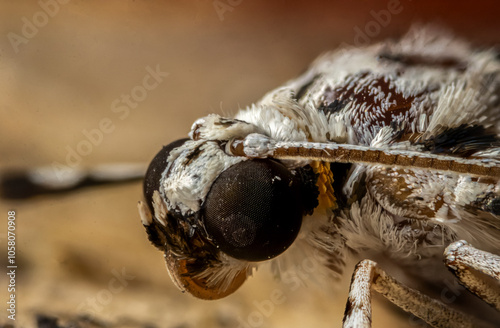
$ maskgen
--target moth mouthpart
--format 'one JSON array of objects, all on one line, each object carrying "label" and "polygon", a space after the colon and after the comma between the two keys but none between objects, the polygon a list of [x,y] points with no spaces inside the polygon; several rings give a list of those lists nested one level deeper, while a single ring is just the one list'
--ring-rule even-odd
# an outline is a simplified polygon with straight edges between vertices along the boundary
[{"label": "moth mouthpart", "polygon": [[235,292],[245,281],[247,277],[247,268],[243,268],[230,277],[231,281],[224,281],[215,285],[210,283],[209,278],[194,274],[188,267],[190,263],[190,259],[179,258],[170,252],[165,255],[167,270],[174,284],[183,292],[187,291],[192,295],[200,299],[209,300],[215,300],[223,298]]}]

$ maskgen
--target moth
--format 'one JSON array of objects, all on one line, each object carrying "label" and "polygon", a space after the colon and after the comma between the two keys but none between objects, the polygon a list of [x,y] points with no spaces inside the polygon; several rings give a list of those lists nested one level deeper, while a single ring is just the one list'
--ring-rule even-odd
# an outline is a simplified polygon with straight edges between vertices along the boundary
[{"label": "moth", "polygon": [[[261,263],[269,263],[279,273],[288,258],[312,257],[321,264],[321,274],[334,285],[344,273],[353,270],[345,264],[349,258],[361,259],[353,271],[343,327],[371,327],[371,290],[376,291],[404,310],[434,327],[500,327],[500,56],[492,49],[478,49],[446,32],[430,27],[415,27],[398,41],[387,41],[366,47],[341,49],[322,55],[299,77],[268,93],[258,102],[240,111],[232,118],[214,114],[199,119],[193,124],[188,138],[175,141],[162,148],[148,167],[144,181],[144,200],[138,203],[140,217],[152,244],[164,253],[168,273],[178,288],[202,299],[220,299],[236,291]],[[144,174],[140,166],[96,167],[89,171],[73,171],[64,179],[50,177],[50,172],[22,172],[3,179],[1,189],[4,197],[21,198],[37,194],[72,190],[78,187],[134,179]],[[455,290],[448,285],[451,278],[467,288],[456,302],[446,302]]]},{"label": "moth", "polygon": [[[235,292],[263,261],[277,262],[289,252],[299,250],[305,254],[315,254],[333,281],[345,271],[346,258],[353,256],[362,259],[354,270],[344,317],[344,327],[369,327],[371,323],[371,289],[375,290],[406,311],[435,327],[495,326],[500,324],[500,224],[500,62],[494,50],[472,48],[469,43],[432,28],[414,28],[398,41],[388,41],[361,48],[342,49],[322,55],[302,75],[265,95],[259,102],[239,111],[233,118],[214,114],[199,119],[193,124],[188,138],[175,141],[164,147],[151,162],[144,181],[144,202],[139,202],[139,212],[150,241],[164,253],[168,272],[179,289],[202,299],[218,299]],[[464,304],[444,304],[439,298],[443,282],[452,276],[479,298],[470,297]],[[404,280],[426,289],[421,292],[392,277],[387,270],[396,267],[406,273]]]},{"label": "moth", "polygon": [[[369,327],[371,323],[371,289],[375,290],[406,311],[435,327],[499,326],[500,294],[500,97],[500,62],[494,50],[477,49],[447,33],[430,28],[414,28],[398,41],[388,41],[361,48],[342,49],[322,55],[302,75],[265,95],[259,102],[239,111],[233,118],[213,114],[195,121],[187,138],[175,141],[162,148],[149,165],[144,182],[144,202],[139,202],[139,212],[150,241],[164,253],[168,272],[178,288],[202,299],[218,299],[235,292],[263,261],[277,262],[289,252],[299,250],[305,254],[314,254],[334,282],[344,271],[346,259],[353,256],[362,259],[354,270],[344,317],[344,327]],[[463,304],[444,304],[439,298],[443,282],[452,275],[478,299],[471,297]],[[406,274],[403,282],[390,276],[388,269],[396,267]],[[409,287],[405,282],[424,287],[425,292]]]}]

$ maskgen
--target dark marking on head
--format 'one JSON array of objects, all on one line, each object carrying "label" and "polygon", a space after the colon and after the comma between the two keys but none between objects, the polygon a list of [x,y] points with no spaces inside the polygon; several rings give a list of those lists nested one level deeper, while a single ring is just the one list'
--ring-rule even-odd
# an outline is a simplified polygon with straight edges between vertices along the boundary
[{"label": "dark marking on head", "polygon": [[148,236],[148,240],[156,247],[161,250],[164,250],[165,244],[164,238],[164,234],[159,233],[159,228],[157,224],[156,224],[154,220],[153,223],[149,225],[144,225],[146,232]]},{"label": "dark marking on head", "polygon": [[219,251],[207,237],[204,229],[199,229],[201,224],[193,225],[188,221],[194,221],[199,220],[199,216],[193,215],[189,217],[185,217],[178,213],[173,213],[168,212],[164,220],[166,227],[156,219],[149,225],[145,226],[149,241],[158,249],[165,252],[170,252],[189,260],[186,264],[189,268],[189,272],[195,275],[203,271],[219,262],[218,257]]},{"label": "dark marking on head", "polygon": [[201,130],[202,125],[200,124],[196,124],[192,129],[192,140],[199,140],[201,137],[200,128]]},{"label": "dark marking on head", "polygon": [[189,155],[187,155],[185,160],[183,164],[181,165],[185,166],[189,165],[191,163],[199,157],[202,151],[200,148],[201,146],[200,144],[199,146],[193,149]]}]

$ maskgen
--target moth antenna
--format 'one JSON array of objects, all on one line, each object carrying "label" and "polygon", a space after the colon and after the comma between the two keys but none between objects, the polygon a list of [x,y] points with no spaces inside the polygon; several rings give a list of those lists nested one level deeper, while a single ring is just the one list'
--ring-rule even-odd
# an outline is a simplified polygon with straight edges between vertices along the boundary
[{"label": "moth antenna", "polygon": [[404,150],[384,149],[360,145],[305,142],[275,142],[262,135],[252,134],[241,140],[234,140],[229,147],[229,151],[235,155],[256,158],[263,158],[267,157],[284,160],[289,159],[297,159],[342,163],[375,164],[394,167],[426,169],[443,172],[452,172],[474,176],[500,178],[500,162],[489,158],[463,158],[429,153]]}]

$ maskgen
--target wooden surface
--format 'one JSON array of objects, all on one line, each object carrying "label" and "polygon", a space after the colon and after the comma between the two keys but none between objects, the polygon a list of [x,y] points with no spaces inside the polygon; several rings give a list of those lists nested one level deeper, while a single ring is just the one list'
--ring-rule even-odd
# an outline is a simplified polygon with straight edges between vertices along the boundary
[{"label": "wooden surface", "polygon": [[[346,1],[315,2],[308,6],[298,2],[233,1],[224,13],[216,10],[212,1],[73,1],[59,5],[58,11],[21,43],[13,47],[7,35],[23,35],[23,26],[42,10],[38,2],[2,0],[0,14],[0,114],[0,167],[11,167],[76,163],[83,165],[128,161],[149,161],[164,144],[185,136],[195,118],[211,113],[231,114],[257,100],[266,92],[301,73],[316,56],[343,43],[355,44],[358,31],[374,21],[373,11],[387,10],[393,1],[350,2]],[[36,314],[53,315],[63,320],[85,314],[91,319],[120,326],[191,327],[247,327],[241,321],[252,327],[340,327],[348,286],[345,282],[335,294],[329,288],[307,287],[292,289],[289,285],[274,281],[269,272],[261,270],[235,294],[223,300],[210,302],[198,300],[177,290],[168,277],[162,257],[148,242],[137,213],[136,204],[141,197],[141,184],[89,189],[57,197],[40,197],[25,201],[0,202],[1,272],[5,266],[7,211],[14,208],[17,214],[18,252],[17,291],[18,298],[16,327],[34,327]],[[479,45],[498,45],[500,23],[498,1],[454,2],[400,1],[400,9],[369,41],[402,35],[413,22],[435,22],[445,25]],[[377,298],[373,316],[374,327],[413,326],[410,317]],[[168,73],[157,86],[146,93],[138,104],[124,109],[120,99],[142,84],[151,69]],[[287,300],[268,313],[258,308],[276,288],[284,292]],[[102,129],[102,139],[78,160],[72,152],[85,149],[86,132]],[[6,310],[0,309],[0,324],[14,323],[6,319]],[[117,284],[115,278],[123,269],[128,277]],[[2,277],[0,295],[5,301],[7,293]]]}]

